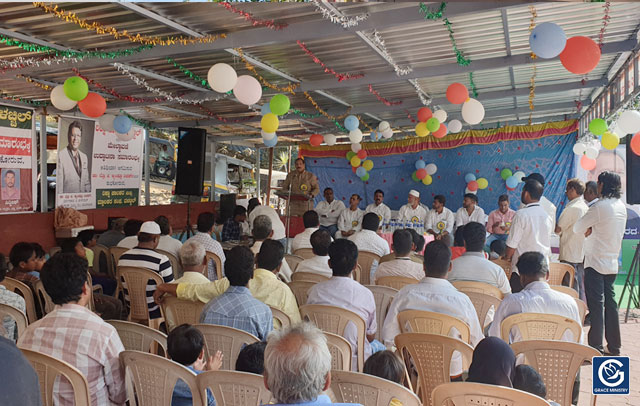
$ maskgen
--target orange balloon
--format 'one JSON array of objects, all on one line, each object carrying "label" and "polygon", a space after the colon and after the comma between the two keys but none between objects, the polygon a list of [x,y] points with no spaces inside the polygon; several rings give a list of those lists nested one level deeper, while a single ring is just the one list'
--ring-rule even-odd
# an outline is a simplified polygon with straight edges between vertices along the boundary
[{"label": "orange balloon", "polygon": [[597,163],[595,159],[588,158],[585,154],[581,158],[580,164],[582,168],[588,171],[589,171],[593,170],[596,166]]},{"label": "orange balloon", "polygon": [[318,146],[322,144],[323,140],[324,140],[322,135],[318,134],[312,134],[309,141],[311,146]]},{"label": "orange balloon", "polygon": [[565,47],[559,57],[563,66],[569,71],[575,74],[585,74],[593,70],[598,64],[601,57],[601,52],[599,46],[590,38],[582,36],[577,36],[568,39]]},{"label": "orange balloon", "polygon": [[425,122],[430,118],[432,117],[432,112],[430,108],[427,107],[423,107],[418,110],[417,115],[419,123],[420,122]]},{"label": "orange balloon", "polygon": [[447,129],[446,125],[443,123],[441,123],[439,129],[432,133],[432,135],[436,138],[444,138],[446,135],[448,130]]},{"label": "orange balloon", "polygon": [[466,86],[460,83],[453,83],[448,86],[446,93],[446,97],[449,102],[453,104],[461,104],[465,102],[469,98],[469,94]]},{"label": "orange balloon", "polygon": [[360,149],[362,150],[358,151],[356,155],[362,160],[364,160],[367,156],[367,154],[365,150],[364,149]]},{"label": "orange balloon", "polygon": [[635,154],[639,156],[640,156],[640,132],[638,132],[631,138],[630,143],[630,147]]},{"label": "orange balloon", "polygon": [[84,99],[78,102],[78,107],[82,113],[89,117],[96,118],[100,117],[105,114],[106,108],[106,102],[103,97],[96,93],[90,92]]}]

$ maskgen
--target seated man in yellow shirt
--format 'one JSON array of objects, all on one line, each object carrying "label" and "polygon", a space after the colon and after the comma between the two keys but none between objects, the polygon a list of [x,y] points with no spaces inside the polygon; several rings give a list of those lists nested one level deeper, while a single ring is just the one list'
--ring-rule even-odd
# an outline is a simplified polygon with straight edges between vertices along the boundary
[{"label": "seated man in yellow shirt", "polygon": [[[247,286],[254,298],[259,300],[267,305],[279,310],[286,314],[294,324],[301,321],[300,315],[295,297],[289,287],[277,278],[284,256],[284,247],[276,240],[267,239],[263,242],[260,250],[256,258],[256,267],[253,278],[249,282]],[[176,284],[162,284],[157,287],[153,297],[157,303],[161,303],[163,294],[176,296],[180,299],[196,301],[197,300],[206,303],[225,292],[231,284],[226,277],[212,282],[201,284],[182,283]]]}]

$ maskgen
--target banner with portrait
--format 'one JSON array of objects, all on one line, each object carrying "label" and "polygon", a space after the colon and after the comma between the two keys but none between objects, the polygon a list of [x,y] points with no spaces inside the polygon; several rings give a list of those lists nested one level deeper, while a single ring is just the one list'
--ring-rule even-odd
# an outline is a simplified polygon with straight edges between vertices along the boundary
[{"label": "banner with portrait", "polygon": [[35,202],[37,179],[36,165],[37,161],[35,148],[37,144],[35,139],[34,118],[33,110],[0,104],[0,214],[35,211]]}]

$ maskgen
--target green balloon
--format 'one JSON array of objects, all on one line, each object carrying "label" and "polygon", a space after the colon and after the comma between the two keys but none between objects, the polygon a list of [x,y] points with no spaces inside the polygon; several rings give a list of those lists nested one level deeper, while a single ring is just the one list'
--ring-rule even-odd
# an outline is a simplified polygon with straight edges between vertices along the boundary
[{"label": "green balloon", "polygon": [[420,180],[417,176],[416,172],[418,171],[414,171],[411,176],[414,181],[419,182]]},{"label": "green balloon", "polygon": [[362,181],[366,181],[369,180],[370,176],[368,172],[367,174],[366,174],[360,178]]},{"label": "green balloon", "polygon": [[351,161],[351,157],[352,158],[358,154],[354,153],[356,152],[350,151],[346,154],[346,159],[349,161]]},{"label": "green balloon", "polygon": [[600,118],[597,118],[590,121],[589,126],[589,131],[590,131],[595,135],[603,135],[607,130],[607,126],[606,121]]},{"label": "green balloon", "polygon": [[503,180],[505,180],[512,176],[513,174],[511,170],[507,168],[506,168],[501,171],[501,176]]},{"label": "green balloon", "polygon": [[430,132],[434,132],[438,130],[440,127],[440,123],[438,119],[434,117],[431,117],[433,118],[428,119],[426,123],[427,128]]},{"label": "green balloon", "polygon": [[273,96],[269,103],[269,107],[272,113],[279,115],[283,115],[287,113],[290,107],[290,102],[289,98],[285,95],[281,94],[276,94],[278,95]]},{"label": "green balloon", "polygon": [[65,80],[63,87],[64,92],[66,96],[70,99],[74,101],[80,101],[86,98],[88,94],[89,90],[88,85],[86,81],[80,77],[76,76],[69,78]]}]

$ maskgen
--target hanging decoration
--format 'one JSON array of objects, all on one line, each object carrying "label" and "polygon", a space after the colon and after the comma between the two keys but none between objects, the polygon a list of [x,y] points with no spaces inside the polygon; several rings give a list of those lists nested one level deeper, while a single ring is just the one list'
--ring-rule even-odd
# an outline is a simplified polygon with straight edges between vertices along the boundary
[{"label": "hanging decoration", "polygon": [[78,69],[72,67],[72,70],[76,76],[78,76],[85,80],[89,84],[98,88],[102,91],[111,95],[120,100],[135,103],[157,103],[166,101],[166,98],[141,98],[123,95],[118,92],[114,89],[106,86],[98,82],[91,79],[80,73]]},{"label": "hanging decoration", "polygon": [[457,64],[461,66],[467,66],[471,63],[470,59],[465,57],[463,52],[458,48],[457,43],[454,36],[454,31],[451,22],[444,15],[446,7],[446,3],[442,2],[439,8],[436,12],[431,11],[424,3],[420,3],[419,8],[420,13],[424,15],[425,20],[432,20],[434,21],[442,18],[442,20],[448,32],[449,36],[453,49],[456,59]]},{"label": "hanging decoration", "polygon": [[216,3],[222,6],[229,11],[235,14],[239,15],[249,22],[255,27],[266,27],[273,30],[281,30],[287,27],[289,25],[286,23],[277,23],[273,20],[267,20],[259,19],[255,18],[252,14],[239,9],[234,6],[229,2],[220,2]]},{"label": "hanging decoration", "polygon": [[241,123],[254,120],[256,116],[250,116],[239,119],[230,119],[223,117],[206,107],[200,104],[195,104],[201,111],[209,117],[217,120],[224,123]]},{"label": "hanging decoration", "polygon": [[333,121],[334,120],[339,120],[344,118],[349,115],[352,108],[351,106],[348,107],[346,112],[341,115],[335,116],[329,114],[319,106],[315,100],[311,97],[309,93],[305,91],[306,92],[303,92],[304,95],[309,101],[317,111],[325,117]]},{"label": "hanging decoration", "polygon": [[15,76],[25,79],[26,82],[44,90],[50,91],[53,90],[53,87],[43,83],[41,83],[28,76],[21,74]]},{"label": "hanging decoration", "polygon": [[557,24],[549,22],[544,22],[537,25],[532,30],[530,26],[529,42],[530,48],[532,52],[539,57],[545,59],[549,59],[554,58],[560,54],[565,47],[567,39],[563,29]]},{"label": "hanging decoration", "polygon": [[[528,121],[528,125],[532,125],[532,115],[535,108],[534,104],[535,92],[535,81],[537,74],[536,55],[533,51],[529,54],[532,61],[531,70],[532,68],[532,74],[530,79],[529,94],[528,101],[530,112]],[[531,14],[530,20],[529,31],[530,37],[535,27],[535,21],[537,17],[537,11],[534,6],[530,5],[529,10]]]},{"label": "hanging decoration", "polygon": [[[185,116],[180,116],[176,114],[171,114],[153,109],[147,106],[142,107],[146,112],[156,116],[181,121],[185,120]],[[192,116],[188,119],[193,120]]]},{"label": "hanging decoration", "polygon": [[423,105],[427,106],[431,105],[432,100],[431,96],[426,93],[415,79],[412,79],[408,80],[413,86],[417,93],[420,100]]},{"label": "hanging decoration", "polygon": [[308,49],[305,43],[298,40],[296,41],[299,46],[315,63],[319,65],[323,68],[325,73],[331,74],[337,78],[339,83],[345,80],[359,79],[365,76],[364,74],[360,74],[340,73],[336,72],[333,68],[330,68],[315,55],[312,51]]},{"label": "hanging decoration", "polygon": [[301,85],[297,83],[290,83],[286,86],[282,87],[274,84],[270,82],[260,75],[254,65],[251,64],[245,57],[242,48],[235,48],[234,50],[238,53],[238,57],[244,62],[246,69],[250,71],[263,85],[273,90],[292,94],[296,93],[294,91]]},{"label": "hanging decoration", "polygon": [[34,106],[45,106],[49,105],[49,103],[45,101],[39,101],[35,100],[25,99],[21,97],[10,95],[0,91],[0,98],[4,100],[18,102],[28,104]]},{"label": "hanging decoration", "polygon": [[427,20],[432,20],[434,21],[442,18],[444,11],[446,7],[446,3],[442,2],[436,11],[429,8],[426,4],[422,3],[419,4],[420,13],[424,14],[424,18]]},{"label": "hanging decoration", "polygon": [[364,21],[369,18],[369,14],[367,13],[353,17],[349,17],[336,13],[335,11],[324,6],[321,1],[317,0],[313,0],[316,10],[320,12],[323,18],[329,20],[335,24],[340,24],[344,29],[357,26],[360,22]]},{"label": "hanging decoration", "polygon": [[42,10],[46,13],[66,22],[74,24],[88,31],[92,31],[100,35],[110,35],[116,39],[125,38],[132,42],[146,45],[163,46],[179,44],[183,45],[212,43],[221,38],[226,38],[226,34],[207,35],[202,37],[196,37],[172,36],[163,38],[155,36],[150,37],[143,35],[130,33],[126,30],[120,31],[114,27],[103,25],[97,22],[90,22],[77,16],[75,13],[61,9],[58,5],[49,5],[43,2],[32,2],[33,6]]},{"label": "hanging decoration", "polygon": [[300,110],[293,108],[289,110],[289,113],[291,113],[303,118],[310,119],[318,118],[322,116],[322,114],[320,113],[310,114],[302,112]]},{"label": "hanging decoration", "polygon": [[58,85],[51,90],[50,94],[50,98],[51,102],[56,109],[63,111],[67,111],[77,106],[77,102],[68,98],[65,94],[63,85]]},{"label": "hanging decoration", "polygon": [[188,69],[184,66],[180,64],[170,57],[166,57],[166,61],[170,64],[177,68],[186,76],[190,78],[201,85],[209,89],[210,87],[206,79],[202,78]]},{"label": "hanging decoration", "polygon": [[415,165],[416,170],[411,175],[412,179],[416,182],[421,182],[425,185],[430,185],[433,181],[433,176],[437,171],[437,166],[433,163],[427,164],[424,160],[420,159],[415,162],[414,167]]},{"label": "hanging decoration", "polygon": [[403,76],[409,74],[414,70],[409,66],[402,66],[397,64],[394,60],[389,53],[387,49],[384,41],[380,34],[376,29],[371,35],[365,33],[361,33],[374,43],[378,49],[385,60],[393,67],[395,72],[397,76]]},{"label": "hanging decoration", "polygon": [[471,90],[471,92],[474,98],[476,98],[478,97],[478,93],[473,77],[473,72],[469,72],[469,86]]},{"label": "hanging decoration", "polygon": [[374,89],[373,88],[371,84],[368,85],[369,92],[375,96],[378,100],[387,106],[399,105],[403,103],[403,101],[401,100],[394,101],[390,101],[383,97]]},{"label": "hanging decoration", "polygon": [[8,60],[0,60],[0,67],[3,72],[5,71],[19,69],[27,67],[31,67],[50,66],[54,64],[58,64],[70,62],[75,64],[81,61],[77,58],[69,57],[18,57]]},{"label": "hanging decoration", "polygon": [[587,74],[593,70],[599,63],[601,56],[601,51],[597,44],[590,38],[583,36],[576,36],[568,39],[565,48],[559,56],[562,65],[570,72],[579,75]]},{"label": "hanging decoration", "polygon": [[461,104],[469,99],[469,93],[467,87],[460,83],[456,82],[451,84],[447,88],[446,93],[446,97],[449,102],[453,104]]},{"label": "hanging decoration", "polygon": [[598,46],[601,50],[603,45],[605,32],[610,20],[610,14],[609,16],[610,8],[610,2],[606,1],[603,7],[604,9],[604,14],[602,20],[602,24],[598,37]]}]

